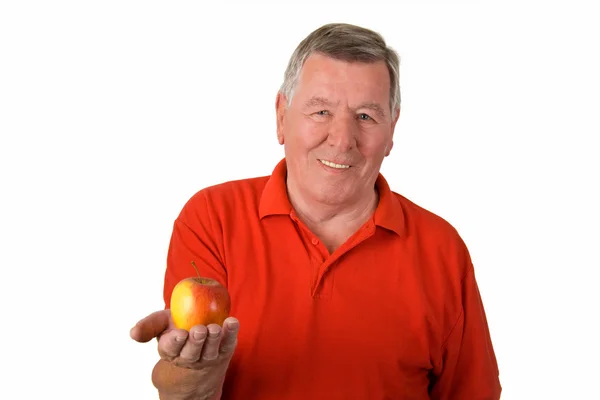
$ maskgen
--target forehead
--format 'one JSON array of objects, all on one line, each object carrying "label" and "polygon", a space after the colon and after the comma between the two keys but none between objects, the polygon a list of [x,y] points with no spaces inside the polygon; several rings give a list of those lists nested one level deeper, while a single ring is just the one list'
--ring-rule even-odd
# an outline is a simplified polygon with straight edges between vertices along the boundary
[{"label": "forehead", "polygon": [[296,95],[310,97],[316,95],[322,96],[367,97],[372,101],[388,101],[389,97],[390,83],[389,71],[384,61],[370,62],[350,62],[331,58],[321,54],[313,54],[307,58],[301,70],[296,89]]}]

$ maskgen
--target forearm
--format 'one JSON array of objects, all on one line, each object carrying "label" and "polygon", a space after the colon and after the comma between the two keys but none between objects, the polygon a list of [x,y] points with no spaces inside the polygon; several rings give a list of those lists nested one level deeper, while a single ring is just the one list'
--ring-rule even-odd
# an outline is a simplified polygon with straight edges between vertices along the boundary
[{"label": "forearm", "polygon": [[178,367],[166,361],[160,360],[155,366],[152,373],[152,382],[157,389],[161,400],[219,400],[221,397],[221,392],[223,381],[222,376],[216,376],[213,370],[210,377],[206,372]]}]

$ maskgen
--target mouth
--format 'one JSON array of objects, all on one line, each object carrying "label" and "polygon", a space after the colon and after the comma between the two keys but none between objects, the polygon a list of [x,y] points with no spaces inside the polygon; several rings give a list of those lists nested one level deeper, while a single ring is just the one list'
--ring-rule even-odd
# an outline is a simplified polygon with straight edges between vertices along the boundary
[{"label": "mouth", "polygon": [[327,166],[331,168],[340,169],[346,169],[350,168],[350,165],[343,164],[339,164],[335,163],[325,160],[319,159],[319,160],[322,164]]}]

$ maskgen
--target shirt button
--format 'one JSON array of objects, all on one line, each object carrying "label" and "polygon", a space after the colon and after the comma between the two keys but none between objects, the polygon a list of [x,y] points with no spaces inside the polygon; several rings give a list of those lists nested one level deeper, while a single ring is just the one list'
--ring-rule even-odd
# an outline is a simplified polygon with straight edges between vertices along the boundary
[{"label": "shirt button", "polygon": [[312,240],[312,244],[315,245],[317,245],[319,243],[318,239],[314,238]]}]

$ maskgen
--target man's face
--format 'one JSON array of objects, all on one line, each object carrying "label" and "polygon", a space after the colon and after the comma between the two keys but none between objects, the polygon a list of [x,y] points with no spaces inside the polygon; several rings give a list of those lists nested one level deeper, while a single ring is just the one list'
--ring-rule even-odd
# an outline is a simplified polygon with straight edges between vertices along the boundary
[{"label": "man's face", "polygon": [[314,200],[333,205],[342,204],[351,204],[372,191],[383,160],[392,150],[394,128],[398,118],[398,112],[392,115],[390,109],[390,81],[388,69],[383,61],[375,63],[350,63],[333,59],[319,54],[314,54],[307,59],[297,83],[291,105],[287,108],[287,99],[279,95],[277,99],[277,134],[279,143],[284,145],[288,168],[288,182],[295,188]]}]

